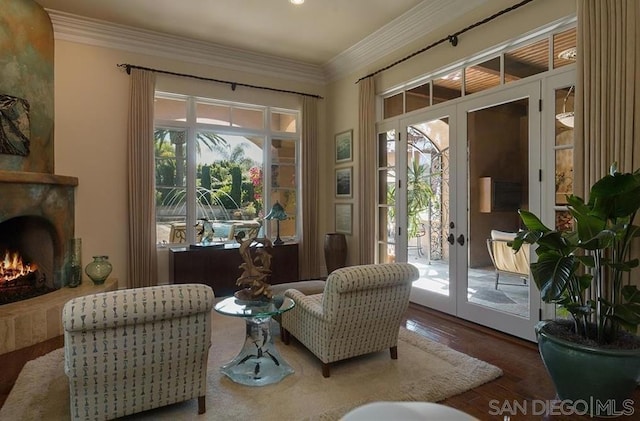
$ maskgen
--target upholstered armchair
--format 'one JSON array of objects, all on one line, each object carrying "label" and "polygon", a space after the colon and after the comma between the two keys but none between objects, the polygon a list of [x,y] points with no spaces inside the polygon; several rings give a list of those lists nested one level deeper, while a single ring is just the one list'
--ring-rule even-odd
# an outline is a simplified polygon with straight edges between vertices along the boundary
[{"label": "upholstered armchair", "polygon": [[293,299],[296,304],[293,310],[283,313],[281,326],[285,343],[289,344],[291,334],[322,362],[322,373],[324,377],[330,377],[330,364],[340,360],[383,350],[389,348],[392,359],[397,359],[397,343],[401,320],[408,306],[412,282],[419,278],[419,271],[415,266],[404,263],[388,263],[346,267],[333,271],[328,277],[322,294],[306,295],[294,289],[285,290],[285,295]]},{"label": "upholstered armchair", "polygon": [[211,342],[211,312],[214,300],[213,290],[205,284],[180,284],[121,290],[95,294],[75,298],[66,303],[63,309],[65,372],[69,379],[71,419],[76,420],[107,420],[198,397],[198,413],[205,413],[205,403],[208,355]]}]

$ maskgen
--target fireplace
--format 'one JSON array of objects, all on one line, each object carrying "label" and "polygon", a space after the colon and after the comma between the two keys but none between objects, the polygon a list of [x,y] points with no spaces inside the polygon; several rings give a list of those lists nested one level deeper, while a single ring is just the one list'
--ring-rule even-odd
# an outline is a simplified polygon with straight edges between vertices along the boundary
[{"label": "fireplace", "polygon": [[77,178],[38,173],[13,171],[0,171],[0,197],[9,199],[0,201],[0,305],[25,299],[48,293],[64,286],[64,266],[74,232],[74,190],[78,183]]}]

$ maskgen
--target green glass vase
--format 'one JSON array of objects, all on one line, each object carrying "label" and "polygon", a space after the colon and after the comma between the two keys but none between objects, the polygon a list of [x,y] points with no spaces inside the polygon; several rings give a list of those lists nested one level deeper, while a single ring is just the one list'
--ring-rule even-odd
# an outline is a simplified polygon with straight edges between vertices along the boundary
[{"label": "green glass vase", "polygon": [[77,287],[81,284],[82,278],[82,260],[81,256],[82,242],[80,238],[74,238],[70,240],[68,254],[67,262],[65,266],[65,285],[71,288]]},{"label": "green glass vase", "polygon": [[85,272],[93,282],[97,285],[103,284],[111,272],[112,270],[112,264],[108,260],[108,256],[93,256],[93,261],[88,264],[85,268]]}]

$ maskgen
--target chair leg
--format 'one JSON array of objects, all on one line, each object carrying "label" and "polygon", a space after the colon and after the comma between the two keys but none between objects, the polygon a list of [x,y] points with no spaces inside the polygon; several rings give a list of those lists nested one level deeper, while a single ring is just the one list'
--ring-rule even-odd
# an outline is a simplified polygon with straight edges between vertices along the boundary
[{"label": "chair leg", "polygon": [[204,414],[206,411],[206,400],[205,396],[199,396],[198,399],[198,414]]},{"label": "chair leg", "polygon": [[499,273],[500,272],[496,271],[495,287],[496,291],[498,289]]},{"label": "chair leg", "polygon": [[285,345],[289,345],[290,343],[290,333],[285,329],[281,326],[281,337],[282,341]]},{"label": "chair leg", "polygon": [[390,347],[390,353],[391,359],[397,360],[398,358],[397,350],[397,346],[392,346],[394,347]]},{"label": "chair leg", "polygon": [[330,377],[330,364],[328,363],[322,363],[322,374],[324,378],[326,378]]}]

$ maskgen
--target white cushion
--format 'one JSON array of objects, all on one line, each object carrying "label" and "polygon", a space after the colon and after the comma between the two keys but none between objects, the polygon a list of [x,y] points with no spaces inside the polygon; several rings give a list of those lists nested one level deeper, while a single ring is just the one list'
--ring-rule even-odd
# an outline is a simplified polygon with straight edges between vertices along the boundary
[{"label": "white cushion", "polygon": [[516,237],[517,234],[512,232],[505,232],[497,230],[491,230],[491,238],[494,240],[509,241],[513,241]]}]

